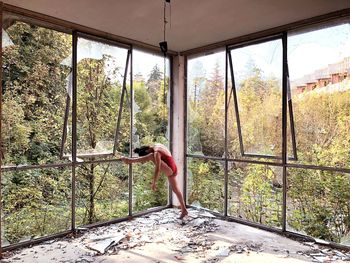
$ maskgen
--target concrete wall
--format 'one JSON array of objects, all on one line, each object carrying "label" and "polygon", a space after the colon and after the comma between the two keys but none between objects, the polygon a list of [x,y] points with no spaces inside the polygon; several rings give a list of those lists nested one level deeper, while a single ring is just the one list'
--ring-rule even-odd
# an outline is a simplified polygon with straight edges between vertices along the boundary
[{"label": "concrete wall", "polygon": [[[175,160],[178,167],[178,173],[177,178],[180,190],[183,191],[184,179],[183,181],[184,175],[183,171],[184,165],[184,103],[184,96],[185,92],[184,81],[184,56],[175,56],[173,60],[173,87],[174,91],[173,96],[173,155]],[[175,195],[173,193],[173,204],[176,206],[180,205]]]}]

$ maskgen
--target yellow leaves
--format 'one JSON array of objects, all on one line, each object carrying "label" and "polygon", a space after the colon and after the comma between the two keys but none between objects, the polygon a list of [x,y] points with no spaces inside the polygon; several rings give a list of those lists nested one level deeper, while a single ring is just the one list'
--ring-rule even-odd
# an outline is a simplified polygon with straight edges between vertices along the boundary
[{"label": "yellow leaves", "polygon": [[201,176],[205,175],[209,173],[209,168],[207,164],[203,163],[202,162],[199,166],[198,171],[198,175]]}]

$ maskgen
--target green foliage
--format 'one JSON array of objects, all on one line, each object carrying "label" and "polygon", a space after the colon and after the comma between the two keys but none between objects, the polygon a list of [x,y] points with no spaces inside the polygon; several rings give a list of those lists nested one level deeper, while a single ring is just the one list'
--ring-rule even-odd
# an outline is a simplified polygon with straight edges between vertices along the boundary
[{"label": "green foliage", "polygon": [[[350,195],[349,174],[301,169],[288,169],[287,218],[288,229],[331,241],[340,242],[350,235]],[[298,163],[347,168],[350,164],[349,152],[350,146],[350,91],[345,89],[343,91],[325,92],[311,92],[298,95],[293,94],[294,126],[296,130]],[[282,144],[281,128],[282,120],[281,98],[282,92],[280,81],[272,77],[263,78],[262,71],[252,63],[249,67],[249,72],[240,83],[236,83],[239,113],[245,152],[281,156]],[[229,163],[228,192],[229,213],[234,216],[258,223],[275,227],[281,227],[282,217],[282,169],[270,166]],[[211,77],[200,81],[206,84],[200,92],[200,96],[194,96],[193,86],[203,74],[193,74],[194,78],[188,81],[191,83],[188,105],[188,151],[192,153],[223,157],[224,123],[224,102],[223,83],[220,84],[220,72],[215,68]],[[223,200],[217,197],[222,196],[222,189],[218,188],[217,174],[222,174],[205,162],[192,159],[188,163],[188,189],[189,203],[196,204],[211,209],[216,209],[223,206]],[[228,156],[241,158],[237,128],[236,116],[232,96],[228,108]],[[291,155],[290,123],[288,133],[288,151]],[[347,80],[341,85],[350,85]]]},{"label": "green foliage", "polygon": [[151,189],[151,185],[152,179],[154,172],[154,165],[150,163],[146,163],[141,165],[135,166],[133,172],[133,211],[137,212],[153,207],[159,206],[163,206],[167,205],[168,197],[168,187],[167,180],[165,175],[161,175],[157,183],[157,189],[154,193]]},{"label": "green foliage", "polygon": [[16,243],[23,239],[27,239],[55,233],[65,230],[70,226],[70,169],[59,169],[55,169],[35,170],[19,172],[8,172],[3,174],[3,179],[4,183],[3,194],[4,232],[4,238],[11,243]]},{"label": "green foliage", "polygon": [[[102,60],[86,59],[82,60],[78,65],[78,89],[77,116],[78,152],[93,152],[112,151],[114,143],[114,139],[122,87],[117,84],[113,84],[105,72],[105,68],[109,57],[105,56]],[[120,138],[119,142],[128,143],[128,135],[130,112],[126,104],[123,110],[123,116],[121,125]],[[115,68],[112,74],[117,74],[120,68]],[[120,144],[121,149],[125,148]]]},{"label": "green foliage", "polygon": [[[6,150],[3,164],[8,165],[61,163],[69,160],[60,160],[60,154],[67,98],[68,78],[73,68],[64,64],[71,54],[72,36],[62,33],[17,21],[6,30],[14,44],[3,49],[3,64],[2,129],[3,143]],[[70,229],[71,225],[71,167],[64,169],[59,168],[45,169],[29,169],[19,172],[6,172],[3,183],[4,243],[13,243]],[[82,57],[77,66],[77,154],[111,152],[114,144],[119,107],[123,87],[116,77],[123,73],[114,57],[105,53],[99,59]],[[129,211],[129,167],[121,163],[79,164],[76,169],[76,221],[79,226],[127,216]],[[146,84],[134,82],[135,100],[141,110],[134,118],[140,142],[147,143],[159,142],[167,145],[168,109],[166,103],[168,92],[164,85],[162,74],[158,67],[154,67]],[[139,211],[153,206],[166,205],[168,189],[165,176],[161,177],[157,193],[150,190],[150,178],[153,174],[152,166],[134,166],[134,210]],[[117,148],[118,152],[128,155],[130,150],[130,99],[130,89],[128,85],[124,97]],[[64,147],[64,154],[71,154],[72,101],[70,100],[67,133],[67,137]],[[87,48],[98,48],[103,53],[106,49],[114,50],[118,48],[92,41]],[[84,55],[84,47],[78,43],[78,51]],[[98,157],[84,158],[89,161],[96,161]]]},{"label": "green foliage", "polygon": [[[216,65],[210,79],[207,81],[205,86],[199,97],[200,98],[196,103],[192,103],[193,108],[190,108],[190,122],[190,127],[189,131],[191,142],[189,148],[195,151],[202,151],[204,155],[211,156],[222,156],[224,152],[224,115],[225,111],[224,104],[224,87],[223,78],[220,72],[219,66],[217,63]],[[192,141],[194,141],[194,145],[192,147]]]},{"label": "green foliage", "polygon": [[114,164],[88,164],[80,166],[77,171],[77,196],[76,203],[77,223],[79,226],[89,224],[96,222],[101,222],[120,217],[126,217],[128,213],[128,167],[120,163]]},{"label": "green foliage", "polygon": [[[138,109],[134,117],[137,137],[139,141],[138,145],[151,145],[155,143],[161,143],[165,145],[170,144],[167,137],[168,121],[168,108],[166,99],[168,95],[168,79],[166,79],[166,85],[164,86],[163,74],[159,69],[156,64],[150,74],[149,78],[146,83],[142,79],[133,83],[135,103]],[[140,211],[157,206],[165,206],[168,201],[168,187],[166,175],[161,175],[157,184],[157,191],[153,192],[151,189],[151,184],[154,173],[154,164],[146,163],[148,164],[137,165],[133,166],[133,211]]]},{"label": "green foliage", "polygon": [[299,231],[302,231],[310,235],[340,243],[341,238],[349,233],[350,211],[349,203],[350,199],[350,179],[349,175],[324,171],[318,171],[299,169],[293,169],[289,171],[289,182],[290,210],[288,221],[293,228]]},{"label": "green foliage", "polygon": [[3,111],[2,130],[4,135],[3,141],[6,151],[4,164],[39,164],[57,161],[63,122],[63,116],[65,104],[66,84],[66,79],[69,69],[59,63],[70,53],[71,38],[65,34],[22,23],[16,21],[7,31],[14,44],[5,48],[3,54]]},{"label": "green foliage", "polygon": [[281,206],[282,198],[282,193],[281,189],[275,188],[273,185],[273,180],[276,176],[271,168],[265,166],[253,165],[246,168],[244,172],[247,174],[242,183],[241,194],[241,200],[243,209],[242,214],[246,219],[259,223],[271,226],[281,226],[282,216]]},{"label": "green foliage", "polygon": [[224,192],[224,174],[222,164],[215,162],[207,160],[206,161],[192,160],[189,164],[189,180],[188,184],[189,192],[188,202],[194,205],[221,212],[223,211]]},{"label": "green foliage", "polygon": [[274,155],[281,155],[281,123],[282,119],[281,115],[282,111],[281,108],[282,94],[277,79],[272,78],[265,80],[262,77],[260,69],[253,67],[251,75],[241,82],[238,94],[238,102],[243,138],[244,147],[246,152],[267,154]]},{"label": "green foliage", "polygon": [[280,227],[282,220],[282,191],[281,186],[279,183],[279,177],[281,177],[281,169],[273,168],[269,166],[240,164],[242,165],[235,165],[229,169],[229,214],[250,221],[275,227]]}]

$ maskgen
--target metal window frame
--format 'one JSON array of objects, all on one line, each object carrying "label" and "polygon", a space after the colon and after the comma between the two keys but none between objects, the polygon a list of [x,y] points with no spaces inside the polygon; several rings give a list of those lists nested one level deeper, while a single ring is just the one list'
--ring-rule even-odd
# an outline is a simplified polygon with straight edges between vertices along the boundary
[{"label": "metal window frame", "polygon": [[[131,50],[128,50],[127,52],[127,56],[126,61],[124,75],[122,89],[121,97],[120,98],[118,116],[116,122],[117,125],[116,126],[114,143],[113,150],[113,155],[115,155],[117,148],[118,141],[119,137],[120,127],[122,115],[124,99],[125,94],[127,91],[126,89],[127,73],[129,65],[129,61],[131,56]],[[132,111],[132,107],[130,107],[131,109]]]},{"label": "metal window frame", "polygon": [[183,195],[184,201],[186,206],[188,206],[187,201],[188,196],[187,192],[188,186],[187,187],[188,178],[187,174],[188,168],[187,159],[189,154],[188,153],[188,142],[187,138],[188,132],[188,86],[187,78],[188,74],[188,58],[185,54],[184,59],[184,94],[183,98],[184,112],[184,122],[183,139],[184,149],[183,158],[184,162],[183,173],[184,176],[183,181],[184,179],[183,188]]},{"label": "metal window frame", "polygon": [[[1,181],[3,172],[17,171],[21,171],[50,168],[71,167],[71,224],[70,229],[57,233],[43,236],[29,240],[3,246],[0,239],[0,258],[4,250],[8,251],[24,247],[67,235],[68,234],[75,233],[79,230],[76,226],[75,215],[76,183],[76,168],[84,164],[96,163],[100,164],[107,163],[120,162],[121,160],[112,156],[115,154],[77,154],[77,129],[76,124],[77,112],[77,43],[78,37],[82,37],[119,47],[127,48],[128,51],[127,56],[128,63],[125,69],[125,73],[129,67],[130,81],[130,101],[128,101],[128,95],[126,87],[127,72],[124,76],[123,87],[125,91],[125,96],[131,110],[130,119],[130,156],[132,156],[133,143],[132,138],[133,120],[133,50],[136,47],[146,53],[162,56],[159,48],[134,41],[126,41],[122,42],[119,37],[64,21],[34,12],[6,4],[0,1],[0,22],[2,27],[4,13],[18,17],[24,22],[71,35],[72,39],[72,99],[68,96],[66,100],[65,116],[69,116],[70,102],[72,105],[72,129],[71,133],[72,139],[72,159],[70,162],[54,163],[35,165],[15,165],[2,166],[2,158],[0,158],[0,183]],[[118,218],[103,222],[99,222],[89,225],[84,225],[80,227],[94,227],[101,226],[128,220],[135,218],[154,212],[172,207],[171,191],[168,191],[169,201],[167,205],[158,207],[154,207],[143,211],[133,212],[132,204],[133,176],[132,166],[130,163],[128,176],[129,200],[128,216],[123,218]],[[168,126],[170,134],[170,149],[173,145],[172,139],[173,129],[173,86],[172,65],[170,62],[169,90],[170,96],[169,114],[170,114]],[[62,132],[60,157],[65,157],[62,150],[67,133],[66,127]],[[2,92],[0,92],[0,116],[2,113]],[[169,51],[167,57],[171,60],[175,52]],[[2,63],[2,45],[0,48],[0,66]],[[0,119],[0,144],[2,138],[1,127],[2,123]],[[3,231],[3,223],[0,219],[0,231]],[[65,117],[64,122],[65,128],[68,123],[68,118]],[[77,160],[79,157],[85,160],[82,162]],[[102,159],[98,157],[112,157],[107,159]],[[2,82],[0,81],[0,88],[2,91]],[[0,199],[2,192],[2,188],[0,188]],[[2,211],[2,203],[0,203],[0,210]],[[0,40],[2,40],[2,33],[0,33]],[[0,80],[2,80],[2,74],[0,74]]]},{"label": "metal window frame", "polygon": [[[169,56],[168,58],[169,58],[170,73],[168,85],[169,90],[168,91],[170,94],[170,104],[169,106],[170,108],[168,116],[169,120],[168,127],[169,125],[169,142],[170,140],[169,146],[170,152],[173,153],[174,147],[174,134],[173,130],[174,116],[173,118],[174,112],[173,106],[174,104],[174,82],[173,73],[174,75],[173,68],[173,56]],[[168,184],[168,204],[171,208],[173,205],[173,201],[172,190],[170,184]]]},{"label": "metal window frame", "polygon": [[[127,50],[123,79],[122,90],[120,99],[119,104],[119,108],[116,121],[113,148],[112,152],[108,153],[91,153],[77,154],[76,158],[77,157],[83,159],[97,158],[110,157],[115,155],[116,153],[119,136],[121,119],[122,115],[125,93],[127,93],[126,85],[131,55],[131,46],[124,45],[119,43],[114,43],[113,41],[109,40],[102,39],[98,37],[89,35],[84,33],[77,32],[77,38],[82,38],[87,40],[96,42],[110,45],[114,47],[123,48]],[[64,117],[64,123],[61,141],[60,157],[61,159],[66,158],[73,157],[72,154],[64,155],[64,147],[66,142],[67,134],[68,121],[69,117],[70,101],[70,94],[67,94],[66,103],[66,107]],[[77,45],[78,39],[76,39],[73,45]],[[75,75],[75,79],[72,83],[77,80]],[[76,61],[71,63],[76,63]]]},{"label": "metal window frame", "polygon": [[[187,190],[188,178],[187,174],[188,170],[188,158],[207,160],[223,161],[225,166],[224,189],[224,204],[225,208],[224,213],[218,213],[206,208],[199,208],[202,210],[208,211],[225,220],[239,223],[269,231],[278,233],[288,237],[293,237],[318,243],[317,239],[307,235],[303,235],[287,230],[287,169],[292,168],[323,171],[338,172],[350,175],[350,167],[336,167],[306,164],[300,164],[288,161],[297,160],[297,150],[295,137],[291,144],[292,149],[295,154],[292,158],[288,158],[287,153],[288,140],[287,136],[288,124],[288,120],[291,125],[291,133],[295,133],[292,98],[290,91],[289,74],[287,56],[287,47],[288,33],[296,29],[300,30],[306,28],[309,30],[320,25],[330,24],[350,18],[350,8],[297,22],[275,29],[268,30],[207,46],[187,51],[181,53],[185,59],[185,92],[184,105],[185,109],[184,124],[184,143],[185,147],[184,156],[184,177],[185,181],[184,188],[184,196],[188,195]],[[282,156],[278,158],[271,156],[252,155],[248,157],[264,158],[262,159],[240,158],[233,158],[228,156],[227,120],[228,104],[229,100],[228,93],[228,59],[227,50],[234,44],[240,47],[275,37],[276,33],[280,35],[283,49],[282,60],[282,126],[281,130],[282,136]],[[187,148],[188,140],[187,136],[188,122],[188,90],[187,81],[188,71],[187,66],[189,54],[195,58],[206,52],[209,52],[226,45],[225,84],[225,153],[223,157],[207,156],[189,153]],[[241,219],[227,214],[227,210],[228,202],[227,198],[228,190],[228,162],[251,164],[268,165],[282,168],[283,191],[282,200],[282,218],[281,227],[278,229],[254,222]],[[327,242],[327,246],[338,249],[344,249],[348,250],[349,246],[340,244],[333,242]],[[187,198],[185,198],[186,206],[199,209],[187,203]]]},{"label": "metal window frame", "polygon": [[[236,49],[243,48],[248,46],[261,44],[263,43],[267,43],[270,41],[281,40],[283,47],[283,35],[279,34],[278,35],[274,35],[260,39],[247,42],[239,44],[228,46],[226,50],[226,55],[228,58],[229,63],[228,67],[230,71],[231,81],[231,89],[228,100],[226,104],[226,111],[230,110],[229,109],[231,98],[233,95],[233,105],[234,109],[240,148],[240,153],[242,157],[255,158],[261,158],[283,160],[283,149],[280,156],[276,155],[272,155],[255,153],[249,153],[245,152],[240,115],[238,101],[238,97],[235,80],[235,76],[233,67],[232,56],[231,51]],[[297,160],[297,152],[295,131],[293,109],[291,95],[289,100],[288,98],[289,116],[292,142],[293,156],[288,158],[290,160]],[[288,89],[288,94],[292,93],[290,92],[289,78],[287,87]],[[281,137],[281,142],[283,145],[283,137]],[[282,65],[284,68],[284,63],[282,60]],[[284,76],[281,77],[284,79]],[[283,87],[282,92],[283,94]],[[281,51],[284,52],[284,50]],[[283,114],[282,117],[283,120]]]},{"label": "metal window frame", "polygon": [[[0,169],[2,166],[3,159],[2,138],[2,118],[3,120],[2,111],[2,105],[3,97],[2,99],[3,89],[3,75],[1,71],[0,78],[0,152],[1,150],[0,159]],[[2,70],[3,66],[3,62],[2,55],[3,54],[2,45],[3,36],[2,32],[3,26],[3,2],[0,2],[0,29],[1,27],[0,39],[1,43],[0,48],[0,67]],[[3,217],[3,212],[2,214],[3,208],[3,202],[0,202],[0,258],[2,257],[3,249],[2,239]],[[0,200],[4,199],[3,198],[2,193],[2,170],[1,168],[0,171]]]}]

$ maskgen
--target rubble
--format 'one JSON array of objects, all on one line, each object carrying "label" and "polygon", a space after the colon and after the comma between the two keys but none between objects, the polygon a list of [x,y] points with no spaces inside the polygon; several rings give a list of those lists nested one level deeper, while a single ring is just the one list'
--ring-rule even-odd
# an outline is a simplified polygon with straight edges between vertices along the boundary
[{"label": "rubble", "polygon": [[263,251],[262,247],[263,245],[262,243],[258,243],[250,242],[252,243],[239,244],[235,244],[233,245],[229,248],[231,252],[237,253],[240,254],[245,252],[248,253],[252,251],[257,252],[259,252],[258,253]]},{"label": "rubble", "polygon": [[122,234],[118,234],[120,235],[113,236],[109,236],[97,238],[96,239],[88,240],[87,243],[86,247],[92,250],[96,251],[101,254],[103,254],[107,252],[110,248],[112,248],[117,245],[121,240],[126,239],[126,236]]},{"label": "rubble", "polygon": [[[213,222],[216,217],[208,212],[204,211],[191,210],[185,220],[181,220],[177,219],[177,210],[168,209],[161,212],[148,215],[135,219],[129,222],[122,222],[116,225],[101,227],[92,233],[87,232],[81,237],[86,248],[95,251],[100,255],[107,254],[116,254],[120,250],[126,250],[132,248],[143,246],[147,243],[172,241],[182,246],[174,250],[184,253],[204,251],[212,246],[212,242],[206,240],[203,234],[213,232],[218,229],[218,225]],[[160,226],[164,225],[173,224],[178,224],[181,228],[183,235],[173,232],[168,234],[168,241],[161,236],[154,233]],[[117,230],[118,234],[114,235]],[[160,241],[159,237],[163,238]]]},{"label": "rubble", "polygon": [[329,248],[323,248],[313,242],[305,242],[303,243],[310,247],[311,248],[303,251],[297,251],[298,254],[303,255],[307,257],[311,257],[313,260],[313,262],[328,263],[332,262],[341,261],[343,262],[348,261],[350,262],[350,253],[346,254],[342,252],[337,250],[333,250]]},{"label": "rubble", "polygon": [[[182,220],[178,219],[178,209],[167,209],[162,211],[119,223],[92,229],[82,229],[77,238],[67,237],[60,240],[49,241],[12,255],[8,257],[9,263],[16,262],[26,262],[30,263],[45,262],[84,263],[108,261],[109,257],[117,257],[119,262],[139,262],[140,257],[133,260],[132,256],[147,254],[149,258],[155,259],[144,262],[201,262],[212,263],[224,261],[229,262],[240,262],[240,257],[248,257],[265,256],[273,257],[267,262],[278,262],[284,259],[295,258],[310,262],[320,262],[327,263],[331,262],[350,261],[350,253],[319,246],[313,242],[306,242],[302,243],[265,231],[234,223],[221,220],[211,213],[194,209],[189,209],[189,215]],[[169,258],[163,261],[163,257]],[[153,256],[152,252],[159,257]]]}]

